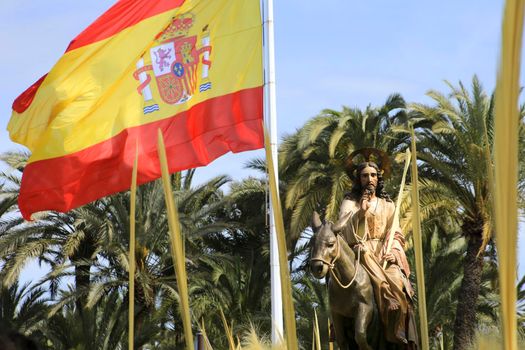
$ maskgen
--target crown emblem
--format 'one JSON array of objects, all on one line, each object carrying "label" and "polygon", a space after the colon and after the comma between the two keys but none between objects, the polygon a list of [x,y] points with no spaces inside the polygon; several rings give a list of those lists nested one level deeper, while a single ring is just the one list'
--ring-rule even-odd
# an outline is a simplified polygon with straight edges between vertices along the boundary
[{"label": "crown emblem", "polygon": [[190,29],[193,25],[194,19],[192,13],[188,13],[178,16],[172,18],[172,21],[168,27],[163,31],[158,40],[161,42],[180,37],[187,36]]}]

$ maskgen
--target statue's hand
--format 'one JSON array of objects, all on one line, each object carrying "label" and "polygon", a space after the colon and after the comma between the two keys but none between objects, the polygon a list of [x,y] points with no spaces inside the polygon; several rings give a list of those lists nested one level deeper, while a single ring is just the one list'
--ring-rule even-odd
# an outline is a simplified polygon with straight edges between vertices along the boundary
[{"label": "statue's hand", "polygon": [[362,212],[366,212],[368,210],[369,206],[369,198],[365,196],[363,196],[360,203],[360,208]]}]

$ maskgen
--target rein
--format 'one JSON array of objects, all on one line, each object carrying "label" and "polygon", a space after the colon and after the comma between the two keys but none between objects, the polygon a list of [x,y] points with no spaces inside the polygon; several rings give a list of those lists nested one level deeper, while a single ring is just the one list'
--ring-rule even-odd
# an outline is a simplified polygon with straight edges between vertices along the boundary
[{"label": "rein", "polygon": [[347,285],[343,285],[339,279],[336,275],[334,271],[335,267],[335,263],[340,256],[340,248],[339,237],[336,233],[336,254],[334,258],[329,262],[321,258],[311,258],[310,261],[319,261],[328,266],[329,271],[336,281],[341,288],[346,289],[350,287],[356,279],[358,271],[360,261],[360,257],[361,247],[362,246],[358,245],[358,256],[354,266],[355,272],[353,277]]}]

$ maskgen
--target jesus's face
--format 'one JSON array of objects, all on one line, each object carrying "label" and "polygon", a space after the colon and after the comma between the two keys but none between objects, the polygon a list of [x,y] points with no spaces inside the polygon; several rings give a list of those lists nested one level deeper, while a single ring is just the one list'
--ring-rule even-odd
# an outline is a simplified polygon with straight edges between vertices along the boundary
[{"label": "jesus's face", "polygon": [[368,166],[367,165],[360,173],[360,180],[361,186],[363,189],[368,188],[372,190],[374,192],[377,187],[378,181],[378,175],[377,171],[374,167]]}]

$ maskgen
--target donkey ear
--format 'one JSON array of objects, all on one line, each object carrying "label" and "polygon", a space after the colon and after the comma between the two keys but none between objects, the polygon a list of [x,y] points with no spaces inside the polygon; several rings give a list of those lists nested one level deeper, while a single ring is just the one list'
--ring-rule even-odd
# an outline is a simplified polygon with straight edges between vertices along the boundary
[{"label": "donkey ear", "polygon": [[322,226],[322,222],[321,222],[319,214],[315,211],[314,211],[312,215],[312,223],[311,225],[314,232],[317,232],[320,227]]}]

